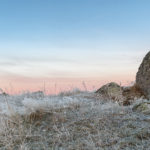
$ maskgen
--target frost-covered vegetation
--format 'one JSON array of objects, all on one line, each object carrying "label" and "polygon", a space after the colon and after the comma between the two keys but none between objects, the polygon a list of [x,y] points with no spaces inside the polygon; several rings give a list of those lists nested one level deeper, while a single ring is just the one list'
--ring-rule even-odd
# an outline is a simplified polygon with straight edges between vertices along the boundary
[{"label": "frost-covered vegetation", "polygon": [[120,105],[116,102],[109,100],[103,100],[101,96],[91,92],[83,92],[76,90],[71,92],[62,93],[56,96],[55,95],[47,96],[42,93],[27,93],[20,95],[13,96],[1,95],[0,98],[0,149],[5,150],[122,150],[138,150],[148,150],[150,147],[150,115],[139,112],[133,112],[133,108],[136,104],[146,100],[140,99],[129,106],[124,106]]}]

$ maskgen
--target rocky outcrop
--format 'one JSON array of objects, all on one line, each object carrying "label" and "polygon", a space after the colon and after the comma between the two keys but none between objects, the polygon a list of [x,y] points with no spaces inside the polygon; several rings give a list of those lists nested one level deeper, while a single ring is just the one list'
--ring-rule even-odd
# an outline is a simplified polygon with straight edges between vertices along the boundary
[{"label": "rocky outcrop", "polygon": [[150,52],[148,52],[148,53],[144,58],[142,62],[136,75],[136,83],[137,85],[142,91],[147,98],[150,99]]},{"label": "rocky outcrop", "polygon": [[103,86],[99,89],[96,91],[96,93],[101,94],[104,98],[109,99],[115,100],[118,101],[122,98],[122,92],[121,85],[120,87],[117,83],[113,82],[110,82],[112,83],[109,83]]},{"label": "rocky outcrop", "polygon": [[136,75],[136,81],[135,85],[131,86],[132,87],[127,87],[125,88],[118,85],[117,83],[113,82],[107,84],[103,86],[95,92],[102,95],[105,99],[109,99],[116,100],[120,102],[123,102],[123,105],[129,105],[135,100],[141,98],[145,98],[150,99],[150,52],[148,52],[146,56],[144,58],[140,66]]},{"label": "rocky outcrop", "polygon": [[136,84],[132,86],[128,87],[122,87],[117,84],[118,83],[112,82],[102,86],[101,88],[96,91],[96,93],[101,95],[103,99],[109,100],[107,99],[117,101],[121,104],[125,105],[129,105],[131,104],[136,100],[140,98],[145,98],[142,91],[136,86]]},{"label": "rocky outcrop", "polygon": [[123,105],[130,105],[131,104],[136,100],[140,98],[145,98],[144,94],[143,93],[139,87],[135,84],[133,86],[127,87],[122,87],[122,94],[124,98]]}]

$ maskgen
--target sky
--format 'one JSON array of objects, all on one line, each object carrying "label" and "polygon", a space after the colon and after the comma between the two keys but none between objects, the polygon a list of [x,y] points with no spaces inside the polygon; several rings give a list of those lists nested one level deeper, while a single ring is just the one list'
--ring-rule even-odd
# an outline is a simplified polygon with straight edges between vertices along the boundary
[{"label": "sky", "polygon": [[33,91],[46,89],[46,93],[57,93],[64,90],[69,90],[76,87],[83,89],[93,90],[106,83],[114,81],[124,85],[135,81],[136,72],[144,56],[150,49],[150,8],[149,10],[150,0],[128,0],[124,1],[118,0],[46,0],[2,0],[0,3],[0,87],[9,93],[15,93],[29,90]]}]

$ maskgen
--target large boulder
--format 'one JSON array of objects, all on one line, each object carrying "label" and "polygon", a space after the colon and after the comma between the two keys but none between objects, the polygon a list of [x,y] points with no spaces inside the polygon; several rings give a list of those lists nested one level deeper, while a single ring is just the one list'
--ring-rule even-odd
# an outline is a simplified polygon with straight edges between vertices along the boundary
[{"label": "large boulder", "polygon": [[147,98],[150,99],[150,52],[148,52],[148,53],[144,58],[142,62],[136,75],[136,83],[137,85],[142,91]]},{"label": "large boulder", "polygon": [[105,85],[104,85],[99,89],[96,91],[96,93],[101,94],[104,98],[109,99],[115,100],[116,101],[120,101],[122,98],[122,90],[121,85],[120,87],[117,83],[113,82],[110,82],[112,83],[109,83]]}]

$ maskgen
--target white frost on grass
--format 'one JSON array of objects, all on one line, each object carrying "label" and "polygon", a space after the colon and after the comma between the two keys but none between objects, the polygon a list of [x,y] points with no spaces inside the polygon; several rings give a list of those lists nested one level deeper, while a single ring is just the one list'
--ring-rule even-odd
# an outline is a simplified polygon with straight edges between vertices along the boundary
[{"label": "white frost on grass", "polygon": [[[23,149],[29,147],[29,149],[34,149],[35,146],[39,149],[49,149],[49,147],[56,149],[67,149],[69,145],[71,149],[85,149],[89,150],[94,149],[139,149],[143,149],[148,150],[150,146],[149,143],[150,136],[149,117],[141,113],[137,113],[132,111],[132,107],[137,103],[145,100],[140,99],[131,106],[122,106],[117,103],[110,100],[104,101],[93,93],[73,93],[69,92],[54,96],[45,96],[39,97],[29,94],[14,96],[5,97],[1,96],[0,99],[0,143],[1,143],[0,147],[3,149],[19,149],[23,147]],[[24,115],[22,120],[19,114],[29,114],[36,111],[38,111],[32,115],[26,116],[34,120],[28,121],[24,120]],[[49,112],[42,114],[42,119],[38,114],[42,112],[37,110],[43,110]],[[34,118],[37,113],[38,120],[34,119]],[[12,115],[14,112],[14,116],[5,116],[8,115]],[[51,112],[52,110],[52,114],[48,114]],[[61,109],[59,112],[59,108]]]},{"label": "white frost on grass", "polygon": [[73,93],[69,92],[71,93],[63,93],[63,95],[51,96],[47,96],[36,98],[38,97],[33,97],[33,95],[25,94],[13,96],[6,96],[8,97],[2,96],[0,98],[0,114],[12,115],[13,114],[21,114],[19,115],[29,114],[36,111],[36,110],[40,110],[49,111],[54,109],[65,108],[70,107],[70,105],[78,105],[82,107],[82,109],[81,111],[85,112],[90,110],[91,112],[96,110],[99,112],[104,113],[108,113],[119,112],[123,111],[123,107],[118,104],[117,102],[115,103],[110,100],[110,101],[105,102],[99,99],[98,101],[95,97],[94,99],[94,93],[83,92],[83,93],[77,92],[79,93]]},{"label": "white frost on grass", "polygon": [[21,114],[21,115],[30,113],[40,109],[47,110],[61,108],[65,108],[72,104],[78,104],[87,103],[89,100],[90,99],[82,98],[79,96],[58,96],[45,96],[44,98],[40,98],[38,99],[30,97],[26,97],[25,95],[20,95],[22,96],[13,96],[7,97],[1,96],[0,99],[0,114],[4,114],[9,115],[16,113]]},{"label": "white frost on grass", "polygon": [[[61,97],[57,96],[59,97],[52,97],[44,98],[41,100],[34,99],[30,98],[25,98],[22,102],[23,105],[26,109],[31,111],[32,112],[33,112],[40,109],[48,110],[53,109],[61,108],[65,108],[72,104],[78,104],[82,102],[81,99],[74,97],[69,96],[67,97]],[[83,100],[86,102],[89,100],[85,99]]]},{"label": "white frost on grass", "polygon": [[54,109],[65,108],[70,106],[71,105],[78,105],[82,106],[83,110],[85,108],[92,111],[92,109],[96,109],[100,111],[104,111],[107,112],[115,110],[115,109],[120,106],[116,103],[111,102],[105,103],[104,104],[99,100],[94,100],[93,97],[85,98],[92,95],[89,95],[94,93],[88,93],[84,92],[82,93],[69,95],[69,96],[60,95],[54,96],[46,96],[42,98],[37,98],[31,97],[27,95],[9,96],[10,97],[1,96],[0,99],[0,114],[4,114],[9,115],[15,114],[15,113],[23,115],[24,114],[28,114],[36,111],[37,110],[41,109],[45,111],[49,111]]}]

